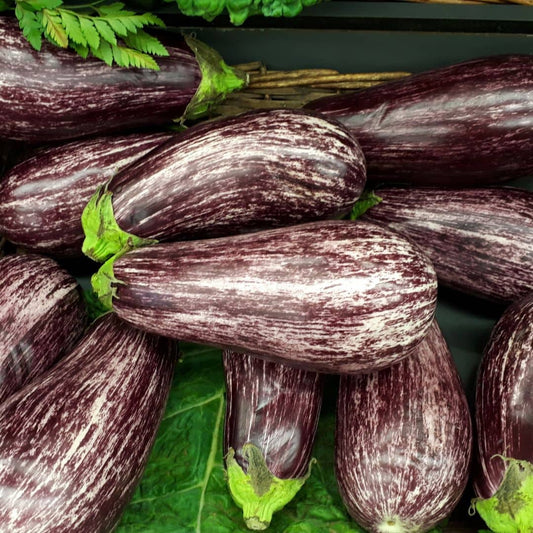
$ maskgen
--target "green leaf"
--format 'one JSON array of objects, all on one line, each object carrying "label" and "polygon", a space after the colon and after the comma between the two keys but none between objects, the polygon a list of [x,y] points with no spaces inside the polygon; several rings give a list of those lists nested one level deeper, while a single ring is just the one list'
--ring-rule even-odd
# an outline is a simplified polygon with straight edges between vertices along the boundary
[{"label": "green leaf", "polygon": [[45,34],[53,43],[62,48],[67,48],[69,43],[68,36],[62,23],[61,17],[57,10],[42,9],[43,23],[45,30]]},{"label": "green leaf", "polygon": [[74,43],[86,47],[88,44],[87,40],[81,29],[80,22],[79,18],[75,15],[70,12],[65,10],[59,9],[60,16],[67,35],[70,40]]},{"label": "green leaf", "polygon": [[124,42],[131,48],[135,49],[148,54],[159,56],[168,56],[169,53],[162,43],[156,38],[150,35],[143,30],[139,30],[136,34],[130,34],[124,38]]},{"label": "green leaf", "polygon": [[121,12],[125,5],[124,3],[120,2],[114,2],[116,3],[102,5],[97,8],[99,13],[103,15],[112,15]]},{"label": "green leaf", "polygon": [[13,9],[13,5],[12,3],[5,0],[0,0],[0,12]]},{"label": "green leaf", "polygon": [[106,17],[105,20],[117,35],[124,36],[128,35],[128,30],[122,22],[120,18],[110,17]]},{"label": "green leaf", "polygon": [[130,67],[143,68],[155,70],[159,70],[159,67],[154,59],[150,56],[142,52],[121,46],[112,46],[113,56],[117,65],[124,67]]},{"label": "green leaf", "polygon": [[37,13],[26,9],[19,3],[17,2],[15,9],[15,13],[19,21],[19,25],[24,35],[33,48],[39,51],[42,45],[42,35],[44,30],[40,18]]},{"label": "green leaf", "polygon": [[117,45],[117,39],[115,33],[106,21],[97,17],[96,16],[93,20],[94,25],[96,29],[100,35],[102,39],[113,45]]},{"label": "green leaf", "polygon": [[113,63],[113,55],[112,46],[106,40],[101,40],[99,44],[98,48],[91,47],[91,51],[94,56],[104,61],[107,65],[111,66]]},{"label": "green leaf", "polygon": [[[82,32],[86,40],[89,47],[93,50],[98,50],[100,47],[100,37],[91,18],[86,16],[79,16],[80,27]],[[97,57],[101,57],[96,54],[93,54]]]},{"label": "green leaf", "polygon": [[[117,529],[116,533],[250,533],[243,523],[242,512],[233,502],[227,488],[223,465],[224,378],[220,350],[191,344],[182,345],[183,358],[178,367],[164,417],[142,480]],[[333,444],[334,434],[334,400],[324,406],[315,449],[315,456],[318,461],[306,483],[292,502],[274,516],[269,531],[277,533],[362,533],[361,529],[347,515],[337,490],[334,472]]]}]

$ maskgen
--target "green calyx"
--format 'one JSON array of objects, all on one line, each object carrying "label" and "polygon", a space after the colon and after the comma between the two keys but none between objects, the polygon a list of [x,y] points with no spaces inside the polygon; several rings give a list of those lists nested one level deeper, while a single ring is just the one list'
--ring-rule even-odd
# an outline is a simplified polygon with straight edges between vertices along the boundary
[{"label": "green calyx", "polygon": [[533,521],[533,464],[527,461],[501,457],[501,459],[509,463],[502,482],[496,493],[490,498],[485,499],[477,498],[472,501],[472,505],[492,531],[496,533],[531,533]]},{"label": "green calyx", "polygon": [[226,95],[247,85],[248,81],[248,75],[227,65],[219,54],[212,48],[190,36],[186,36],[185,39],[187,44],[194,53],[198,62],[202,76],[197,92],[188,105],[183,116],[179,121],[190,120],[195,120],[205,115],[211,107],[224,99]]},{"label": "green calyx", "polygon": [[91,276],[91,284],[94,292],[99,300],[102,313],[112,310],[113,306],[112,300],[116,295],[117,290],[116,285],[122,283],[114,276],[113,267],[115,260],[122,254],[118,254],[112,257],[103,264],[96,273]]},{"label": "green calyx", "polygon": [[89,201],[82,214],[81,221],[85,236],[81,251],[96,262],[103,262],[113,256],[135,248],[157,243],[155,239],[144,239],[124,231],[119,226],[115,218],[112,203],[112,192],[108,190],[108,184],[104,184],[98,188]]},{"label": "green calyx", "polygon": [[378,204],[382,201],[382,198],[376,195],[373,191],[369,190],[365,190],[360,196],[358,200],[354,204],[351,211],[349,216],[350,220],[355,220],[362,216],[363,214],[374,206]]},{"label": "green calyx", "polygon": [[288,479],[280,479],[273,475],[268,468],[261,450],[253,444],[249,443],[243,446],[243,452],[248,462],[248,468],[246,474],[234,458],[234,450],[230,448],[226,457],[226,471],[229,488],[233,499],[238,506],[243,509],[243,517],[247,527],[252,530],[263,530],[269,527],[274,513],[280,510],[291,501],[310,475],[312,460],[306,475],[300,478]]}]

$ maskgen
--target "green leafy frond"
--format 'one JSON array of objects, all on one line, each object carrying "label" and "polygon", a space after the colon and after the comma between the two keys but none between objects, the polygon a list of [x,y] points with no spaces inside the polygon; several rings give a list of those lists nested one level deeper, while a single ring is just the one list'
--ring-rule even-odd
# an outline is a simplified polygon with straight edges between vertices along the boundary
[{"label": "green leafy frond", "polygon": [[143,30],[139,30],[136,34],[131,34],[124,38],[125,42],[129,47],[154,56],[168,56],[169,54],[165,47],[161,43],[158,39],[150,35]]},{"label": "green leafy frond", "polygon": [[58,46],[62,48],[67,48],[69,43],[69,38],[62,23],[61,17],[58,11],[54,9],[43,9],[42,11],[45,36]]},{"label": "green leafy frond", "polygon": [[38,14],[25,8],[19,3],[17,3],[15,9],[15,13],[19,21],[19,25],[24,35],[34,49],[40,51],[42,44],[42,38],[43,30],[41,18]]},{"label": "green leafy frond", "polygon": [[149,55],[134,49],[121,46],[112,46],[113,57],[117,65],[128,67],[147,68],[157,70],[159,68],[155,60]]}]

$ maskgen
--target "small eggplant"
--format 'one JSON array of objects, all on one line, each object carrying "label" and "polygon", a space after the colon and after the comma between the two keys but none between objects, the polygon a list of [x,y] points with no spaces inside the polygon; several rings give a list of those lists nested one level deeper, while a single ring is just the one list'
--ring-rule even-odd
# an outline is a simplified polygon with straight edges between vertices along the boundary
[{"label": "small eggplant", "polygon": [[435,268],[440,283],[457,290],[500,303],[509,303],[533,290],[533,192],[512,187],[470,188],[455,189],[439,188],[408,188],[398,187],[377,189],[376,194],[382,200],[367,211],[361,218],[377,224],[384,225],[416,243],[430,258]]},{"label": "small eggplant", "polygon": [[86,312],[81,296],[81,289],[76,280],[53,259],[32,254],[16,254],[0,258],[0,271],[2,275],[0,281],[0,403],[46,370],[64,355],[68,353],[83,333],[87,320]]},{"label": "small eggplant", "polygon": [[483,355],[478,375],[476,391],[477,460],[473,478],[477,498],[473,500],[473,506],[493,531],[497,533],[515,532],[520,533],[530,533],[533,527],[533,305],[533,291],[513,303],[505,310],[493,329]]},{"label": "small eggplant", "polygon": [[243,509],[243,515],[247,527],[253,530],[262,530],[268,528],[273,514],[284,507],[295,495],[305,482],[310,472],[312,460],[311,455],[322,402],[323,380],[320,374],[265,360],[250,354],[236,353],[225,349],[223,356],[226,381],[226,405],[224,443],[224,451],[229,489],[235,502]]},{"label": "small eggplant", "polygon": [[226,65],[217,52],[191,37],[167,47],[168,55],[157,60],[161,70],[112,67],[95,58],[83,58],[70,50],[61,49],[44,41],[41,51],[34,50],[21,31],[15,18],[2,16],[0,20],[0,138],[34,142],[74,139],[87,135],[129,131],[143,127],[153,127],[171,123],[172,119],[194,118],[205,112],[209,105],[223,98],[225,94],[243,86],[246,80],[241,74]]},{"label": "small eggplant", "polygon": [[471,419],[465,394],[451,354],[436,321],[433,322],[428,334],[411,355],[399,363],[381,371],[353,376],[341,376],[338,399],[335,456],[337,478],[342,498],[350,514],[357,523],[372,533],[424,533],[450,514],[460,500],[469,476],[472,441]]},{"label": "small eggplant", "polygon": [[82,250],[95,261],[103,261],[127,247],[151,244],[158,240],[186,239],[233,234],[346,214],[365,186],[366,176],[364,157],[358,144],[341,125],[310,112],[280,109],[250,112],[194,126],[150,153],[136,164],[122,171],[93,196],[83,214],[82,222],[86,237]]},{"label": "small eggplant", "polygon": [[114,529],[142,474],[164,410],[172,378],[175,359],[174,343],[165,339],[148,335],[121,322],[112,314],[97,320],[71,353],[38,379],[26,386],[0,406],[0,530],[21,533],[84,533],[91,532],[108,533]]},{"label": "small eggplant", "polygon": [[112,309],[125,321],[144,330],[173,338],[251,353],[311,370],[335,373],[368,371],[387,366],[406,356],[421,341],[430,325],[436,306],[437,280],[431,263],[419,249],[394,232],[363,221],[327,220],[245,234],[201,240],[155,244],[127,252],[106,262],[92,278],[93,287],[107,309]]},{"label": "small eggplant", "polygon": [[369,182],[400,182],[422,185],[447,186],[486,185],[533,174],[533,55],[516,54],[480,58],[420,73],[394,81],[346,94],[329,96],[310,102],[305,107],[341,121],[359,141],[367,158]]},{"label": "small eggplant", "polygon": [[103,136],[65,143],[38,151],[12,168],[0,183],[0,233],[11,242],[29,251],[60,257],[76,257],[83,256],[81,249],[84,237],[81,221],[82,211],[97,188],[111,179],[114,175],[172,136],[168,133],[135,134]]}]

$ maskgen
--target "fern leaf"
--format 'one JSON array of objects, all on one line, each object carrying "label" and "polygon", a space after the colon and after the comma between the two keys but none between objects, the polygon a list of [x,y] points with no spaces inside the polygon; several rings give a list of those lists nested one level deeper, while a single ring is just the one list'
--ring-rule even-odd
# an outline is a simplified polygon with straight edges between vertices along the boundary
[{"label": "fern leaf", "polygon": [[124,67],[130,67],[145,68],[155,70],[159,70],[159,67],[154,59],[150,56],[142,52],[125,47],[119,46],[113,46],[113,56],[117,65]]},{"label": "fern leaf", "polygon": [[128,31],[124,25],[121,21],[119,17],[105,17],[105,21],[109,24],[116,34],[122,37],[126,36],[128,33]]},{"label": "fern leaf", "polygon": [[90,17],[84,16],[80,16],[79,20],[81,29],[83,33],[90,48],[96,50],[100,47],[100,36],[95,27]]},{"label": "fern leaf", "polygon": [[159,56],[168,56],[169,54],[167,50],[161,42],[156,38],[150,35],[143,30],[139,30],[136,34],[130,34],[124,38],[125,43],[131,48],[149,54]]},{"label": "fern leaf", "polygon": [[37,16],[37,14],[33,12],[23,8],[21,4],[17,2],[15,9],[15,15],[19,21],[19,25],[24,35],[34,49],[40,52],[42,45],[42,40],[43,28],[41,22]]},{"label": "fern leaf", "polygon": [[82,46],[86,47],[88,43],[86,38],[81,28],[79,18],[75,15],[66,10],[58,9],[58,11],[61,17],[62,23],[68,37],[72,42]]},{"label": "fern leaf", "polygon": [[45,34],[51,41],[62,48],[67,48],[69,43],[68,36],[62,24],[61,18],[56,10],[43,9],[42,11]]},{"label": "fern leaf", "polygon": [[93,20],[96,29],[100,35],[102,39],[113,45],[117,45],[117,39],[115,33],[106,21],[98,17],[94,17]]},{"label": "fern leaf", "polygon": [[74,42],[73,43],[72,41],[71,46],[82,58],[87,58],[89,54],[89,48],[86,46],[81,45]]},{"label": "fern leaf", "polygon": [[110,66],[113,64],[113,55],[112,46],[106,40],[101,40],[98,48],[91,48],[91,51],[94,56],[100,59]]}]

